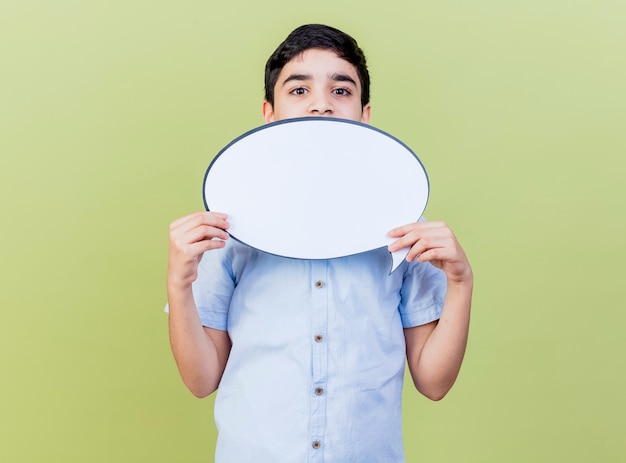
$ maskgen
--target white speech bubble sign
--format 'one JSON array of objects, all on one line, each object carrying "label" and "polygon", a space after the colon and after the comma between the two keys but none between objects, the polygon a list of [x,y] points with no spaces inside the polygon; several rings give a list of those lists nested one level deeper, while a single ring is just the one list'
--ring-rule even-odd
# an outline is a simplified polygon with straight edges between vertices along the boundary
[{"label": "white speech bubble sign", "polygon": [[[327,259],[347,256],[387,246],[395,240],[387,235],[391,229],[417,221],[422,215],[428,201],[429,185],[427,174],[421,162],[412,150],[393,136],[366,124],[340,119],[321,117],[309,117],[278,121],[253,129],[234,140],[218,153],[206,171],[203,192],[206,210],[227,213],[230,224],[229,235],[238,241],[268,253],[297,259]],[[393,253],[390,273],[398,267],[408,254],[409,248]]]}]

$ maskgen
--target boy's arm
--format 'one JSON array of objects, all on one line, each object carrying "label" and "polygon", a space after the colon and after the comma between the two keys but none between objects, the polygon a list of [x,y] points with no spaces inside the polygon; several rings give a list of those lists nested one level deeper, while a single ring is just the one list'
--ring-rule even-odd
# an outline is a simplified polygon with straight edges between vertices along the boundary
[{"label": "boy's arm", "polygon": [[442,222],[419,222],[395,229],[389,235],[399,239],[388,247],[391,252],[410,246],[411,250],[407,256],[408,262],[416,259],[420,262],[428,262],[443,270],[447,278],[447,291],[440,319],[422,326],[405,329],[408,364],[415,387],[427,397],[433,400],[441,400],[454,384],[461,366],[467,343],[473,282],[473,276],[471,268],[463,250],[448,226]]},{"label": "boy's arm", "polygon": [[217,389],[223,373],[230,350],[230,340],[227,332],[203,327],[198,315],[192,291],[192,284],[197,278],[198,265],[204,252],[224,247],[224,240],[228,238],[226,215],[212,212],[201,212],[181,218],[171,224],[167,284],[169,311],[169,332],[171,348],[183,381],[192,393],[198,397],[205,397]]}]

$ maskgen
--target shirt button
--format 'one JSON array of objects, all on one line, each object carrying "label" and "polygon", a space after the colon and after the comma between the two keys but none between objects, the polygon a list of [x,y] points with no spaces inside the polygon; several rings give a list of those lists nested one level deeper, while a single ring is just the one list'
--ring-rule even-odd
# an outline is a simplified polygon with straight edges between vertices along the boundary
[{"label": "shirt button", "polygon": [[315,393],[317,396],[321,396],[324,392],[324,389],[320,387],[316,387],[318,388],[315,388]]},{"label": "shirt button", "polygon": [[315,287],[319,289],[323,287],[324,285],[323,281],[319,280],[315,282]]},{"label": "shirt button", "polygon": [[312,447],[315,449],[319,449],[321,446],[321,442],[317,440],[316,440],[312,442]]},{"label": "shirt button", "polygon": [[321,343],[323,340],[323,335],[321,334],[316,334],[314,337],[315,342],[317,343]]}]

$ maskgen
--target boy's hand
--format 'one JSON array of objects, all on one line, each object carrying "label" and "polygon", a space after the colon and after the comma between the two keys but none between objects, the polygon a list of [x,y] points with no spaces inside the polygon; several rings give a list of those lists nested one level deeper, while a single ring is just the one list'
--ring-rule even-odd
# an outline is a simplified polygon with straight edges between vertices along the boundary
[{"label": "boy's hand", "polygon": [[427,261],[444,271],[449,282],[463,283],[472,281],[472,271],[467,258],[451,229],[444,222],[437,222],[424,221],[409,224],[395,229],[389,232],[389,236],[399,238],[388,246],[390,252],[394,252],[403,248],[410,247],[406,260],[410,262],[417,258],[419,262]]},{"label": "boy's hand", "polygon": [[203,254],[209,250],[225,247],[225,240],[230,237],[226,231],[229,227],[226,214],[213,212],[199,212],[181,218],[171,223],[169,237],[169,256],[167,281],[169,290],[190,288],[192,283],[196,280],[198,265]]}]

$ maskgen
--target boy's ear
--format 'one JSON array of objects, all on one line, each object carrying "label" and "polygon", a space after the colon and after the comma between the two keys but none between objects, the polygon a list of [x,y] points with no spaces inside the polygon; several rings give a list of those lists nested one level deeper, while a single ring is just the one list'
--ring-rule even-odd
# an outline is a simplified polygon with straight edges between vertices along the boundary
[{"label": "boy's ear", "polygon": [[364,106],[362,110],[361,121],[362,123],[369,124],[370,117],[371,111],[371,107],[369,103],[368,104]]},{"label": "boy's ear", "polygon": [[262,109],[263,116],[266,123],[275,122],[273,107],[268,101],[264,100],[263,102]]}]

